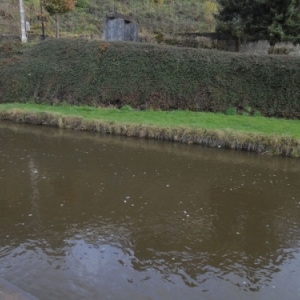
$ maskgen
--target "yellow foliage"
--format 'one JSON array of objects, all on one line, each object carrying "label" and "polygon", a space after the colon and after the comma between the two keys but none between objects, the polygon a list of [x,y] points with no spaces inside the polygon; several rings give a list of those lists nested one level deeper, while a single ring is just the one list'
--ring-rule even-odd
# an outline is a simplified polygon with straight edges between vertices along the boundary
[{"label": "yellow foliage", "polygon": [[213,16],[213,15],[217,10],[217,6],[215,2],[211,0],[207,0],[206,2],[205,0],[204,7],[204,12],[205,16]]},{"label": "yellow foliage", "polygon": [[203,7],[204,13],[204,17],[208,25],[210,30],[214,30],[214,15],[217,11],[217,5],[215,1],[213,0],[206,0],[204,3]]}]

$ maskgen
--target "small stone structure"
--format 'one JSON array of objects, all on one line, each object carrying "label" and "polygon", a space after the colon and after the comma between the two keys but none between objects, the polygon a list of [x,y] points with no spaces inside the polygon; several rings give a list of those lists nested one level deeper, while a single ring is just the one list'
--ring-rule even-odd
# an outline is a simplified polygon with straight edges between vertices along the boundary
[{"label": "small stone structure", "polygon": [[111,13],[106,15],[106,19],[104,29],[103,39],[109,41],[130,41],[137,42],[139,41],[138,30],[138,26],[137,24],[131,17],[116,13]]}]

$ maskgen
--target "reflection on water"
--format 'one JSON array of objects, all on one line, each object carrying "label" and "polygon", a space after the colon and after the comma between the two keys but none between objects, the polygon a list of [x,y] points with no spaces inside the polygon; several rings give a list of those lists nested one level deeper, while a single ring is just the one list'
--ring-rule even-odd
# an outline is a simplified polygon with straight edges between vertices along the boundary
[{"label": "reflection on water", "polygon": [[299,160],[269,157],[169,143],[108,136],[37,127],[15,125],[0,122],[0,276],[42,299],[200,299],[298,299],[300,295],[300,284],[299,225],[300,221]]}]

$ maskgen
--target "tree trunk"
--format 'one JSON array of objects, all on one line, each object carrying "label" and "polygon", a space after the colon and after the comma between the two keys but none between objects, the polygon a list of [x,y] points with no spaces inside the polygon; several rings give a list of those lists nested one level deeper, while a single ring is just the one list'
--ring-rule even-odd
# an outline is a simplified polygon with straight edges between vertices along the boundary
[{"label": "tree trunk", "polygon": [[19,0],[20,17],[21,29],[21,39],[22,43],[26,43],[27,42],[26,29],[25,18],[25,14],[23,0]]},{"label": "tree trunk", "polygon": [[268,54],[274,54],[275,50],[275,45],[271,44],[270,45],[270,46],[268,50]]},{"label": "tree trunk", "polygon": [[40,8],[41,16],[42,32],[42,39],[45,40],[45,32],[44,19],[43,10],[42,1],[40,0]]},{"label": "tree trunk", "polygon": [[56,29],[56,38],[59,38],[59,17],[58,13],[55,13],[55,17]]},{"label": "tree trunk", "polygon": [[240,52],[240,47],[241,41],[239,37],[236,37],[235,40],[235,52]]}]

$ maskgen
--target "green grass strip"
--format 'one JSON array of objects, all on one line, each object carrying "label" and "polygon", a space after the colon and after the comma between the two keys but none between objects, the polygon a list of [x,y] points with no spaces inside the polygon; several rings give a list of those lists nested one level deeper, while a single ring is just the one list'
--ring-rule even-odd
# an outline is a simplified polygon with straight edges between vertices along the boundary
[{"label": "green grass strip", "polygon": [[291,120],[270,118],[235,115],[236,116],[230,116],[217,113],[209,113],[185,111],[154,111],[150,110],[144,111],[130,110],[132,109],[97,108],[85,106],[69,106],[65,105],[53,106],[48,105],[25,103],[27,104],[12,103],[10,104],[0,104],[0,111],[18,109],[34,112],[43,112],[56,113],[67,116],[73,116],[80,117],[87,120],[100,120],[120,123],[146,125],[152,125],[163,128],[184,128],[223,131],[227,131],[265,135],[291,138],[300,140],[300,120]]}]

